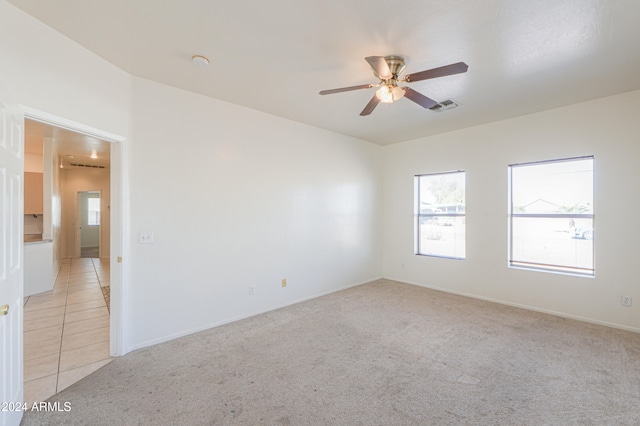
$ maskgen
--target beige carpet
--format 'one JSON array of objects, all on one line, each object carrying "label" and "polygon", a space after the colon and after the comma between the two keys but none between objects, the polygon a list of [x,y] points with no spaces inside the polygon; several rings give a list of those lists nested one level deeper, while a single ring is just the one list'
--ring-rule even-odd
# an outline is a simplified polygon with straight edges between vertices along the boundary
[{"label": "beige carpet", "polygon": [[640,425],[640,335],[429,290],[409,285],[382,280],[145,349],[121,357],[49,400],[72,404],[69,412],[26,412],[23,425],[64,424],[117,425],[440,425]]}]

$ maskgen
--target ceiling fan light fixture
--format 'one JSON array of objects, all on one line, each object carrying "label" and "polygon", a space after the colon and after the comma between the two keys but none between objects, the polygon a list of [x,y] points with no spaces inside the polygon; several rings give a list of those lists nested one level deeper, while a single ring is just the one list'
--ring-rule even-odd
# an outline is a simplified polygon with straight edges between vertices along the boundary
[{"label": "ceiling fan light fixture", "polygon": [[401,87],[394,85],[390,84],[386,84],[376,91],[376,97],[383,103],[392,103],[400,99],[405,96],[405,89]]},{"label": "ceiling fan light fixture", "polygon": [[376,91],[376,97],[383,103],[391,103],[394,101],[393,96],[392,89],[387,85],[385,85]]},{"label": "ceiling fan light fixture", "polygon": [[400,77],[405,68],[404,58],[397,56],[370,56],[365,58],[371,67],[375,76],[380,80],[378,84],[365,84],[320,91],[319,95],[324,95],[378,87],[378,89],[360,114],[360,116],[369,116],[379,103],[392,103],[404,97],[424,108],[436,111],[453,108],[457,106],[453,101],[446,101],[440,104],[434,100],[409,87],[399,87],[397,83],[410,83],[468,72],[468,64],[461,62],[422,71]]},{"label": "ceiling fan light fixture", "polygon": [[403,87],[395,86],[391,91],[391,92],[393,96],[393,100],[396,101],[400,99],[405,96],[405,90]]}]

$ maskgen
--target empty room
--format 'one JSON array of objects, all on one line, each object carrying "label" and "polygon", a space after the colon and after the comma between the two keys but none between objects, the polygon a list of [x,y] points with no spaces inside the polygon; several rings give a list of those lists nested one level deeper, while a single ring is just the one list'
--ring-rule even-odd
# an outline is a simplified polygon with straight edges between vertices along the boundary
[{"label": "empty room", "polygon": [[[639,234],[633,212],[639,210],[640,154],[640,2],[628,0],[504,1],[281,1],[271,2],[0,0],[0,270],[1,424],[381,424],[640,424],[640,323]],[[76,194],[56,187],[57,165],[68,165],[55,132],[44,139],[44,220],[54,251],[43,268],[50,276],[36,295],[25,293],[25,235],[30,231],[25,198],[25,121],[98,140],[109,160],[103,186],[73,187],[94,194],[93,223],[110,218],[94,246],[101,262],[82,262],[80,250],[55,250],[72,246],[76,224],[57,208],[61,199],[76,200]],[[60,356],[55,374],[35,376],[24,367],[39,363],[24,337],[34,313],[25,297],[54,295],[62,273],[72,288],[74,262],[108,274],[110,301],[103,307],[101,277],[93,278],[100,305],[103,355],[87,377],[65,380]],[[62,306],[58,310],[62,347],[70,319],[83,316]],[[39,393],[40,379],[52,385],[55,392]]]}]

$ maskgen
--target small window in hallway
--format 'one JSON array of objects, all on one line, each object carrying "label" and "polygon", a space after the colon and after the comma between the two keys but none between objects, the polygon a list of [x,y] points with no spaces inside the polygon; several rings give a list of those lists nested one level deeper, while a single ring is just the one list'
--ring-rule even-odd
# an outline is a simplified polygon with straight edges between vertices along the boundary
[{"label": "small window in hallway", "polygon": [[86,201],[88,201],[88,226],[100,226],[100,198],[90,198]]}]

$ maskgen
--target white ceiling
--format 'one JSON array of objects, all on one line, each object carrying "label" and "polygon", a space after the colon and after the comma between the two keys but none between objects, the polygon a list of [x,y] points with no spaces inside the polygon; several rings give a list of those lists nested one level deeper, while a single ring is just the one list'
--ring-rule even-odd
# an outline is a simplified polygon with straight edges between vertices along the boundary
[{"label": "white ceiling", "polygon": [[[277,0],[268,1],[172,0],[120,0],[98,1],[74,0],[8,0],[14,4],[129,73],[144,78],[384,145],[597,98],[640,88],[640,0]],[[393,54],[407,58],[407,74],[464,60],[470,66],[467,73],[414,83],[409,86],[438,101],[454,98],[462,107],[441,113],[424,110],[406,98],[390,105],[380,104],[369,117],[358,116],[376,89],[361,90],[324,96],[318,95],[319,90],[377,82],[364,58],[373,55],[383,56]],[[205,69],[193,67],[190,60],[195,53],[209,57],[212,65]]]},{"label": "white ceiling", "polygon": [[[99,166],[110,167],[110,143],[82,134],[32,120],[25,119],[25,153],[30,154],[42,155],[44,139],[51,138],[57,142],[57,150],[58,156],[62,162],[64,167],[68,167],[72,164],[81,164],[87,166]],[[94,151],[97,158],[90,158]]]}]

